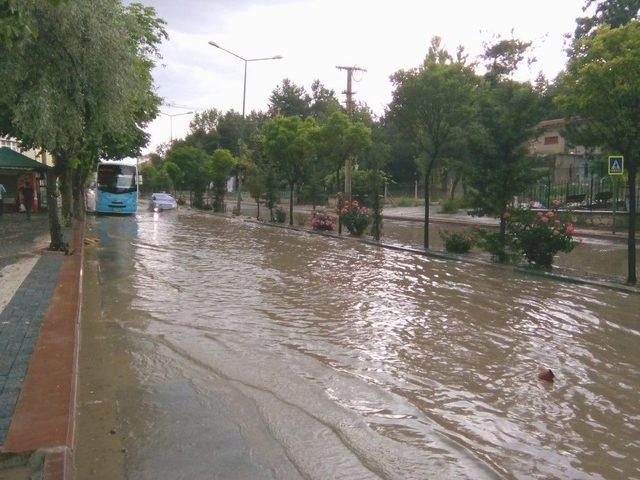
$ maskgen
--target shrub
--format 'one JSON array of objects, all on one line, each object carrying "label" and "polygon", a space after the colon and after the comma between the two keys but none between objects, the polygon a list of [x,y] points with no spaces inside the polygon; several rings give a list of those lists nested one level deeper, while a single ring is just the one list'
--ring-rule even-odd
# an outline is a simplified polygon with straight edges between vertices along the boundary
[{"label": "shrub", "polygon": [[186,201],[184,197],[181,194],[176,200],[178,205],[182,206],[186,205]]},{"label": "shrub", "polygon": [[450,200],[444,200],[441,204],[440,213],[450,214],[454,214],[458,212],[458,211],[462,206],[461,200],[455,199]]},{"label": "shrub", "polygon": [[369,224],[371,219],[370,213],[368,209],[360,204],[356,199],[350,202],[346,201],[340,211],[340,217],[344,225],[352,235],[357,236],[362,235]]},{"label": "shrub", "polygon": [[285,211],[280,207],[276,207],[273,211],[273,219],[271,219],[277,223],[284,223],[286,220],[287,216]]},{"label": "shrub", "polygon": [[577,243],[573,240],[574,226],[560,217],[556,206],[550,210],[533,212],[530,207],[526,209],[513,209],[504,213],[504,217],[507,221],[507,233],[512,237],[512,248],[524,255],[528,262],[538,267],[547,269],[552,266],[554,256],[559,252],[571,252]]},{"label": "shrub", "polygon": [[325,212],[314,212],[311,217],[311,221],[310,222],[313,230],[328,231],[332,231],[334,228],[334,218]]},{"label": "shrub", "polygon": [[211,204],[202,204],[201,209],[204,210],[209,211],[213,209],[213,208]]},{"label": "shrub", "polygon": [[502,244],[499,232],[495,231],[489,231],[485,229],[476,229],[477,240],[476,243],[480,248],[489,253],[494,261],[505,262],[512,259],[516,259],[521,255],[512,253],[510,246],[510,237],[505,235],[505,245]]},{"label": "shrub", "polygon": [[440,231],[440,236],[444,242],[445,248],[447,252],[458,253],[468,253],[474,245],[475,239],[471,233],[467,232],[452,232],[444,230],[445,231]]}]

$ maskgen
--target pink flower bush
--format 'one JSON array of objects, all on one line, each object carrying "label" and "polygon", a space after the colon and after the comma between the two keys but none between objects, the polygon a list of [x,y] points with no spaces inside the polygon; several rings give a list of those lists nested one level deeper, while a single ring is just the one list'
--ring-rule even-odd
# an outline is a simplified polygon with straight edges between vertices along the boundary
[{"label": "pink flower bush", "polygon": [[340,211],[340,218],[345,226],[352,235],[359,236],[363,234],[371,219],[371,216],[368,208],[361,206],[357,200],[350,202],[345,202]]},{"label": "pink flower bush", "polygon": [[326,231],[330,231],[334,229],[335,224],[334,217],[326,212],[314,212],[311,217],[311,225],[313,230]]},{"label": "pink flower bush", "polygon": [[527,209],[511,209],[507,225],[507,233],[510,238],[510,249],[515,252],[519,252],[526,258],[529,263],[541,268],[551,268],[554,257],[558,252],[570,252],[578,243],[571,238],[575,230],[573,224],[565,221],[561,218],[556,207],[545,212],[540,211],[534,212],[529,208]]}]

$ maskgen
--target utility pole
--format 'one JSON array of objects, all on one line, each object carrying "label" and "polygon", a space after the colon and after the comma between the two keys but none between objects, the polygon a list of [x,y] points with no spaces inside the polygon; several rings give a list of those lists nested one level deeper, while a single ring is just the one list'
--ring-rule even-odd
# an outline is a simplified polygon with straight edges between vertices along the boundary
[{"label": "utility pole", "polygon": [[[341,93],[346,94],[346,105],[348,116],[352,119],[354,107],[353,95],[357,93],[352,90],[353,72],[356,71],[366,72],[366,69],[354,66],[336,66],[337,69],[347,71],[347,89]],[[345,200],[351,201],[351,186],[352,182],[353,160],[350,155],[346,160],[345,169]]]}]

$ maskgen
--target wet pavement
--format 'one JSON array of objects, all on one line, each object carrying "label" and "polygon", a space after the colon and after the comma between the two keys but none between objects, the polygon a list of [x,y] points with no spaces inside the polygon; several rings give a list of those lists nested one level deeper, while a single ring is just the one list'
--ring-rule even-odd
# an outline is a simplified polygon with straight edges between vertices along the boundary
[{"label": "wet pavement", "polygon": [[25,214],[21,213],[4,213],[0,218],[0,269],[13,263],[33,253],[35,249],[46,247],[48,243],[48,238],[49,230],[47,213],[32,214],[31,220],[26,219]]},{"label": "wet pavement", "polygon": [[[78,453],[79,478],[185,479],[232,478],[399,478],[640,478],[640,407],[636,399],[640,384],[640,357],[637,352],[639,296],[523,276],[510,270],[439,260],[379,249],[346,240],[339,241],[183,210],[158,214],[143,212],[134,217],[97,217],[88,228],[101,239],[94,251],[94,285],[84,289],[95,303],[93,316],[83,316],[96,346],[80,354],[104,366],[79,377],[88,386],[80,405]],[[99,454],[103,444],[122,467],[118,475],[100,476],[93,461]],[[536,379],[540,367],[551,368],[557,376],[553,385]],[[104,415],[89,416],[96,408],[109,409]]]},{"label": "wet pavement", "polygon": [[3,443],[11,421],[17,401],[33,352],[36,341],[55,286],[63,259],[59,254],[54,256],[44,256],[40,258],[6,307],[0,313],[0,445]]}]

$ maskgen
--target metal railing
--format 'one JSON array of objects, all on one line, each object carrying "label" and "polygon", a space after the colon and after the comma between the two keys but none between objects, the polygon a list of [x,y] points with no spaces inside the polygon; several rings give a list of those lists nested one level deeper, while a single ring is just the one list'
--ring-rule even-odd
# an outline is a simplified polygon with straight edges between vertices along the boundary
[{"label": "metal railing", "polygon": [[[629,198],[627,184],[623,179],[615,180],[608,176],[578,182],[570,182],[552,183],[547,179],[536,183],[525,189],[516,198],[516,203],[524,204],[533,201],[537,205],[544,208],[549,208],[554,200],[558,200],[562,206],[566,206],[578,210],[612,210],[615,202],[618,210],[629,210]],[[636,188],[636,207],[640,208],[640,189]]]}]

